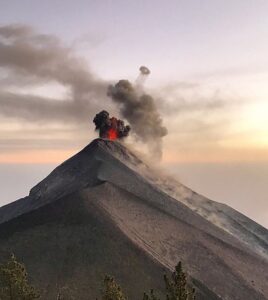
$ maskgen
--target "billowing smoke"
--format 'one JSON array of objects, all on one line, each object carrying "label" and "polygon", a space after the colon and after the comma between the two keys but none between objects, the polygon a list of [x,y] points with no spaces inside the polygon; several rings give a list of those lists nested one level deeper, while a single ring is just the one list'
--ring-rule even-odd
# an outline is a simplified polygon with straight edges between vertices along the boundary
[{"label": "billowing smoke", "polygon": [[104,110],[102,111],[96,115],[93,121],[94,122],[96,127],[95,129],[99,131],[99,136],[102,138],[107,138],[111,140],[121,139],[128,136],[129,132],[131,128],[127,124],[125,127],[124,121],[121,120],[114,117],[110,118],[108,112]]},{"label": "billowing smoke", "polygon": [[[127,80],[120,80],[117,84],[109,86],[108,91],[108,95],[112,98],[114,102],[118,103],[122,117],[126,119],[130,124],[133,131],[139,139],[143,142],[148,143],[150,147],[154,154],[161,156],[162,152],[162,138],[167,134],[167,130],[164,126],[160,115],[158,111],[153,97],[147,94],[143,93],[140,94],[139,90],[134,86]],[[140,68],[148,75],[150,71],[145,66]]]},{"label": "billowing smoke", "polygon": [[[70,145],[73,145],[73,139],[77,139],[77,130],[80,130],[80,135],[86,135],[88,117],[93,118],[94,114],[104,108],[114,113],[119,106],[122,117],[130,123],[134,135],[143,142],[155,147],[154,153],[161,153],[161,139],[167,134],[167,130],[162,124],[162,120],[157,110],[155,102],[151,96],[144,93],[141,87],[151,71],[145,66],[140,67],[140,85],[133,85],[125,80],[121,80],[114,86],[108,87],[108,93],[113,101],[107,98],[107,87],[111,83],[97,77],[90,70],[86,62],[75,54],[72,48],[66,46],[55,36],[38,33],[30,27],[19,25],[8,25],[0,27],[0,118],[11,118],[21,122],[31,122],[36,124],[35,135],[40,139],[40,125],[55,123],[67,128]],[[66,92],[62,99],[55,99],[43,93],[41,97],[31,92],[34,87],[41,87],[45,84],[56,84],[65,88]],[[118,128],[122,127],[122,120],[112,121],[109,117],[109,122],[113,122]],[[119,136],[124,136],[130,131],[125,128],[118,131]]]}]

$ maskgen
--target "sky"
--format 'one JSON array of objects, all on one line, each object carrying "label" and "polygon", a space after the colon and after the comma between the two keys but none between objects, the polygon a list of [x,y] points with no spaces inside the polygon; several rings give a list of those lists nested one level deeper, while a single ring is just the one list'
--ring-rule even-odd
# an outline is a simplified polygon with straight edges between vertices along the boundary
[{"label": "sky", "polygon": [[[157,109],[168,132],[162,139],[162,166],[171,171],[189,186],[207,196],[236,208],[267,227],[268,223],[267,185],[268,155],[268,85],[268,22],[267,18],[268,2],[259,0],[220,1],[216,0],[152,1],[68,1],[0,0],[0,173],[0,196],[3,204],[16,199],[51,170],[51,166],[55,166],[78,151],[97,135],[91,120],[98,111],[105,109],[120,116],[120,107],[107,94],[107,87],[121,79],[128,79],[135,85],[141,64],[147,66],[151,71],[142,88],[153,97]],[[145,143],[133,136],[129,140],[139,148],[151,153],[150,141]],[[8,192],[14,180],[21,183],[17,190]]]}]

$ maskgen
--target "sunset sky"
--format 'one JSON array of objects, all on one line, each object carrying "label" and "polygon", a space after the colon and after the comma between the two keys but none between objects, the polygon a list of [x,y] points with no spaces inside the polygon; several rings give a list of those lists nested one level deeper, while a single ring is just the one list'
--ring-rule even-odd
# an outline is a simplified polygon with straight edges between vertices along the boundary
[{"label": "sunset sky", "polygon": [[[189,185],[208,196],[215,197],[244,212],[268,227],[267,185],[268,165],[268,21],[267,16],[268,2],[263,0],[216,1],[212,0],[127,1],[123,0],[105,1],[69,1],[0,0],[0,166],[0,172],[7,172],[16,180],[23,180],[21,173],[15,173],[19,166],[39,166],[41,172],[63,161],[78,151],[96,136],[91,118],[100,110],[105,108],[118,115],[118,108],[106,95],[107,85],[116,83],[120,79],[127,79],[135,83],[141,65],[149,66],[151,73],[144,84],[144,90],[153,96],[168,132],[163,141],[163,152],[162,165],[183,178]],[[232,187],[226,195],[227,187],[213,186],[210,191],[209,182],[214,179],[223,182],[233,176],[237,176],[235,180],[239,186]],[[2,173],[1,178],[3,203],[10,201],[18,194],[6,192],[11,180]],[[253,175],[251,193],[239,194],[240,190]],[[140,150],[141,144],[132,137],[128,140]],[[31,185],[43,177],[35,172]],[[257,200],[258,208],[252,206]],[[214,169],[207,165],[218,165]],[[234,173],[230,166],[237,168]]]}]

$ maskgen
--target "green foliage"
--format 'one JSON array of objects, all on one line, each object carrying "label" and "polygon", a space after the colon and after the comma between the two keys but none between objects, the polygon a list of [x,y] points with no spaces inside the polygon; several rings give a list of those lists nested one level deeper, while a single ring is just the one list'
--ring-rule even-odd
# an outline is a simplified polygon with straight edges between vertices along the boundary
[{"label": "green foliage", "polygon": [[154,294],[154,290],[152,288],[149,295],[145,293],[144,292],[143,299],[144,300],[161,300]]},{"label": "green foliage", "polygon": [[123,293],[122,289],[121,288],[116,282],[113,277],[106,275],[104,279],[103,285],[104,285],[102,293],[102,300],[125,300],[127,299]]},{"label": "green foliage", "polygon": [[35,290],[28,282],[28,275],[24,265],[16,260],[16,257],[12,254],[10,258],[6,264],[0,265],[0,300],[29,300],[38,299],[39,297],[38,293]]},{"label": "green foliage", "polygon": [[164,275],[164,279],[166,288],[166,300],[194,300],[195,298],[195,291],[194,289],[189,287],[187,283],[187,278],[182,268],[182,264],[180,261],[176,267],[175,266],[175,270],[172,274],[171,279],[166,276],[168,275]]},{"label": "green foliage", "polygon": [[[176,267],[175,266],[175,270],[172,274],[171,279],[170,277],[169,279],[167,275],[164,275],[164,278],[166,290],[166,300],[194,300],[195,298],[195,290],[192,288],[190,288],[187,282],[187,278],[186,275],[183,270],[181,262],[180,261]],[[144,300],[161,300],[155,295],[153,290],[151,290],[149,295],[145,293],[144,292],[143,299]]]}]

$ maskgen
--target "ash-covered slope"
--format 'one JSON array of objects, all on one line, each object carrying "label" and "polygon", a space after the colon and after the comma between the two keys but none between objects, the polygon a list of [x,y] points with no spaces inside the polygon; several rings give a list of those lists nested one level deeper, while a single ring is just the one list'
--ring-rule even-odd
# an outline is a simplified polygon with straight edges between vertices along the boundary
[{"label": "ash-covered slope", "polygon": [[42,289],[44,299],[54,299],[57,286],[69,291],[75,299],[95,299],[98,293],[97,282],[105,272],[115,275],[132,299],[141,299],[143,290],[153,288],[162,290],[161,277],[163,270],[172,270],[177,262],[181,259],[198,290],[198,299],[267,299],[268,291],[267,230],[249,219],[228,207],[206,199],[180,184],[156,175],[138,158],[120,143],[97,139],[76,155],[59,166],[46,178],[31,190],[29,196],[6,206],[0,208],[0,255],[2,256],[11,251],[20,257],[26,264],[35,283]]},{"label": "ash-covered slope", "polygon": [[267,229],[227,205],[213,201],[193,191],[179,182],[167,175],[163,176],[157,172],[152,172],[148,167],[143,165],[142,167],[136,167],[137,171],[143,174],[153,185],[172,197],[183,203],[193,210],[218,227],[219,227],[231,234],[244,243],[255,252],[268,259],[268,233]]}]

